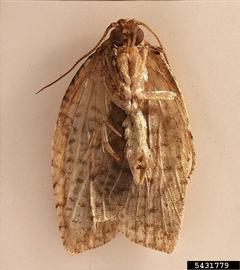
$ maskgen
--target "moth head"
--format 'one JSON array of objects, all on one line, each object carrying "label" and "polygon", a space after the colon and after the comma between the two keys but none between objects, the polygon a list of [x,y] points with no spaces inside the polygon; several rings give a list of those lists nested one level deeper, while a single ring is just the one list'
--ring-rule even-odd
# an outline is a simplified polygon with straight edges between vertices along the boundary
[{"label": "moth head", "polygon": [[117,26],[111,31],[110,35],[110,39],[113,44],[117,46],[121,46],[126,45],[136,46],[140,44],[143,40],[144,38],[144,34],[143,32],[138,25],[137,21],[133,20],[128,20],[122,19],[117,22]]}]

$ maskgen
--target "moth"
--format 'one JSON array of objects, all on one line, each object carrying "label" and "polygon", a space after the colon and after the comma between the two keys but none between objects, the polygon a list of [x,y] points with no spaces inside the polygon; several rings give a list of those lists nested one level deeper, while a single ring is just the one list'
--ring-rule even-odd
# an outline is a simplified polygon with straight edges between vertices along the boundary
[{"label": "moth", "polygon": [[[98,247],[110,241],[119,232],[135,243],[164,252],[171,253],[176,245],[182,221],[184,203],[187,183],[194,166],[195,158],[192,136],[189,127],[189,122],[182,95],[172,72],[161,42],[155,33],[145,24],[134,19],[121,19],[110,24],[95,48],[78,60],[72,68],[52,83],[43,88],[39,92],[59,80],[73,69],[79,62],[88,57],[75,75],[66,92],[61,104],[52,144],[52,168],[53,184],[59,227],[64,246],[71,253],[77,253]],[[158,46],[153,46],[144,39],[142,27],[151,32],[158,42]]]}]

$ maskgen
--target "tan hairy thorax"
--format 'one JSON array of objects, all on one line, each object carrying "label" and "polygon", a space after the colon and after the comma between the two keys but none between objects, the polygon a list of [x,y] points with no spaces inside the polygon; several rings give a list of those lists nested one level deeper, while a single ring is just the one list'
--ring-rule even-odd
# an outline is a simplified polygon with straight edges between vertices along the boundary
[{"label": "tan hairy thorax", "polygon": [[[180,231],[187,183],[195,162],[195,154],[186,111],[181,92],[172,73],[167,59],[159,39],[149,27],[140,21],[122,19],[117,22],[111,23],[96,47],[78,61],[70,70],[84,58],[90,55],[74,77],[62,101],[52,145],[52,168],[54,192],[60,229],[64,245],[70,253],[77,253],[100,246],[111,240],[119,231],[129,239],[144,246],[169,253],[173,251]],[[160,47],[153,46],[144,40],[144,35],[140,26],[146,27],[156,38]],[[109,38],[105,39],[110,29],[112,29]],[[66,75],[68,71],[53,83]]]}]

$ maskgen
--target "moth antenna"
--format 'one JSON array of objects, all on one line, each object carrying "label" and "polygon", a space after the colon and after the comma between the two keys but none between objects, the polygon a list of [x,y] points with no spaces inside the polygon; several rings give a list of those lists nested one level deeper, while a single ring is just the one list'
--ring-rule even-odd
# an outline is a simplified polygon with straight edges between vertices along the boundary
[{"label": "moth antenna", "polygon": [[144,27],[155,37],[158,42],[161,49],[163,49],[163,47],[160,40],[157,35],[149,26],[142,22],[138,22],[138,25],[142,25]]},{"label": "moth antenna", "polygon": [[45,89],[49,87],[57,82],[64,77],[74,69],[83,59],[87,57],[95,51],[100,45],[110,30],[112,28],[117,26],[119,24],[114,22],[115,23],[111,23],[106,29],[103,35],[99,41],[94,48],[84,55],[79,59],[78,60],[69,70],[57,78],[57,79],[50,83],[45,86],[35,93],[36,94],[40,93],[41,92]]}]

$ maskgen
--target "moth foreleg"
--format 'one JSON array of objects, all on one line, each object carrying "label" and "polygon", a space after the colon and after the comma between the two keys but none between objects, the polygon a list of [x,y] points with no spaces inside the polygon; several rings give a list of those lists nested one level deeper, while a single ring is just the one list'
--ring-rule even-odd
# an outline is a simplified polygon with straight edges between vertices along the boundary
[{"label": "moth foreleg", "polygon": [[138,98],[144,100],[172,100],[176,97],[176,93],[175,93],[171,91],[148,91],[150,92],[138,93],[137,96]]}]

